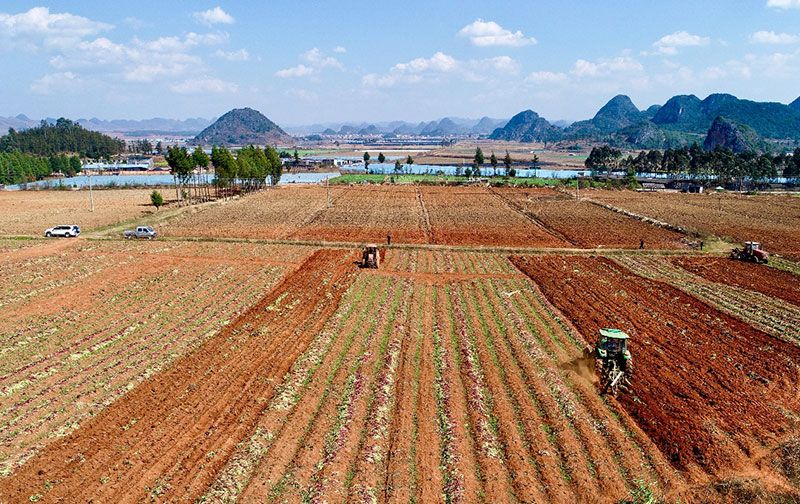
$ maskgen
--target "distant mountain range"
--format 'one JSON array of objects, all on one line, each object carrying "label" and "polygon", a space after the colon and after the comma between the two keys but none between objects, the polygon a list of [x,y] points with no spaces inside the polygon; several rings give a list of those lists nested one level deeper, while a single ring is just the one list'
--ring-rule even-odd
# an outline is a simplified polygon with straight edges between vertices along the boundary
[{"label": "distant mountain range", "polygon": [[[103,120],[95,118],[87,119],[82,118],[75,121],[86,129],[105,133],[168,134],[183,134],[189,136],[193,136],[211,124],[216,119],[191,118],[183,120],[160,118],[155,118],[140,120]],[[21,114],[13,117],[0,117],[0,135],[5,134],[10,127],[18,131],[38,126],[42,120],[33,119]],[[46,122],[52,124],[56,123],[56,118],[44,118]]]},{"label": "distant mountain range", "polygon": [[[702,100],[694,95],[673,96],[662,105],[655,104],[642,111],[625,94],[612,97],[591,119],[570,123],[563,121],[549,121],[532,110],[524,110],[509,120],[484,117],[477,119],[450,117],[416,123],[401,121],[366,123],[329,123],[289,127],[284,130],[254,109],[235,109],[216,120],[193,118],[182,120],[159,118],[140,120],[120,120],[80,119],[75,121],[87,129],[108,133],[115,132],[140,135],[161,133],[191,136],[201,131],[194,140],[206,144],[227,144],[266,143],[288,145],[294,142],[290,136],[326,135],[383,136],[406,135],[440,137],[474,136],[507,141],[532,142],[583,141],[605,143],[620,147],[653,149],[683,146],[696,142],[708,145],[724,145],[736,149],[757,145],[764,147],[777,140],[800,144],[800,97],[788,105],[774,102],[759,102],[738,98],[729,94],[712,94]],[[13,117],[0,117],[0,135],[10,128],[22,130],[36,126],[41,122],[21,114]],[[47,118],[46,122],[55,123],[55,119]]]},{"label": "distant mountain range", "polygon": [[484,117],[477,119],[446,117],[441,119],[425,122],[414,123],[403,121],[382,122],[370,123],[365,122],[357,123],[353,122],[316,124],[305,126],[287,127],[286,131],[295,135],[302,136],[315,134],[328,135],[404,135],[427,136],[458,136],[471,135],[478,136],[487,135],[500,126],[506,124],[507,120]]},{"label": "distant mountain range", "polygon": [[702,143],[712,132],[716,138],[709,141],[708,145],[718,144],[723,137],[728,138],[737,149],[745,145],[763,145],[762,139],[800,141],[800,98],[788,105],[771,102],[758,102],[740,99],[730,94],[713,94],[702,100],[693,95],[683,95],[672,97],[663,105],[655,105],[640,111],[626,95],[617,95],[603,106],[592,119],[576,122],[565,128],[558,128],[531,110],[527,110],[516,115],[504,126],[497,129],[488,137],[492,139],[525,142],[549,142],[563,140],[588,140],[604,142],[625,147],[656,148],[676,147],[694,142]]},{"label": "distant mountain range", "polygon": [[250,108],[242,108],[229,111],[201,132],[193,139],[193,143],[205,145],[245,145],[249,144],[262,145],[268,144],[273,145],[293,145],[295,140],[276,124],[259,112]]}]

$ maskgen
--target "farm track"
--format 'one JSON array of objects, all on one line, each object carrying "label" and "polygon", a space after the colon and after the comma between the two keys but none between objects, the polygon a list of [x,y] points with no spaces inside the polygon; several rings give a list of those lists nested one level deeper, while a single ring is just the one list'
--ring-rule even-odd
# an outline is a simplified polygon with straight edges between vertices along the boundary
[{"label": "farm track", "polygon": [[[136,501],[149,495],[153,497],[190,499],[206,487],[238,442],[254,427],[257,414],[274,390],[274,380],[282,376],[335,309],[339,298],[352,281],[352,254],[341,251],[320,251],[311,256],[300,270],[285,279],[275,290],[196,351],[173,364],[169,369],[146,381],[84,425],[82,429],[51,445],[12,476],[0,481],[0,493],[22,500],[40,489],[52,500],[112,499],[118,502]],[[59,482],[48,490],[44,480]],[[309,300],[327,298],[318,305]]]},{"label": "farm track", "polygon": [[422,193],[419,187],[415,187],[416,197],[421,210],[422,218],[423,229],[425,234],[426,243],[430,244],[434,244],[436,243],[431,226],[429,214],[426,206],[424,200]]},{"label": "farm track", "polygon": [[[707,279],[664,259],[628,257],[615,257],[615,261],[641,276],[665,282],[717,308],[722,311],[747,323],[777,338],[800,345],[800,306],[784,301],[779,297],[773,297],[754,291]],[[772,289],[779,286],[773,284],[780,279],[774,277],[769,281]],[[794,288],[792,282],[785,285],[788,289]],[[784,291],[786,295],[790,295],[790,291]],[[733,284],[737,282],[731,278]]]},{"label": "farm track", "polygon": [[[795,391],[799,379],[800,349],[757,330],[732,317],[709,306],[666,284],[638,276],[606,258],[554,257],[532,259],[514,258],[515,264],[538,284],[551,301],[585,334],[596,334],[600,327],[620,326],[633,335],[633,351],[639,363],[634,394],[621,396],[622,404],[675,467],[693,474],[697,471],[718,474],[746,463],[748,454],[772,443],[792,425],[786,414],[795,415],[800,407]],[[693,355],[708,355],[710,359],[694,360]]]}]

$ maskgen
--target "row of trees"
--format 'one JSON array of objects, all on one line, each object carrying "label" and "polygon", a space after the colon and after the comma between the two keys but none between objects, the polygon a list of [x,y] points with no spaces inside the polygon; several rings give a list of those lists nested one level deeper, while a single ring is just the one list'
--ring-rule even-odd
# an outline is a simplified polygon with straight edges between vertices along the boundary
[{"label": "row of trees", "polygon": [[[482,176],[482,167],[486,161],[485,156],[481,148],[477,146],[471,167],[464,169],[460,166],[456,168],[456,176],[466,175],[467,177],[474,176],[478,177]],[[503,162],[505,172],[505,176],[515,176],[515,171],[512,167],[513,161],[507,150]],[[492,167],[492,173],[486,175],[496,176],[499,160],[493,151],[489,157],[489,162]],[[369,171],[369,164],[371,157],[369,152],[364,152],[363,157],[366,171]],[[395,161],[394,171],[400,174],[403,170],[403,164],[399,159]],[[415,162],[409,154],[404,164],[410,167]],[[533,168],[537,167],[539,160],[535,153],[531,162]],[[382,164],[387,159],[381,151],[378,156],[378,162]]]},{"label": "row of trees", "polygon": [[703,180],[715,179],[722,183],[742,182],[746,180],[758,182],[781,176],[791,179],[800,178],[800,147],[791,155],[784,153],[777,155],[761,154],[751,151],[735,153],[729,149],[719,148],[708,152],[695,144],[689,147],[675,149],[643,151],[636,155],[623,156],[621,150],[606,146],[593,148],[584,165],[594,173],[610,175],[613,171],[624,171],[630,176],[643,173],[665,173],[684,175]]},{"label": "row of trees", "polygon": [[163,145],[161,141],[159,141],[154,145],[147,139],[142,139],[127,143],[127,150],[132,153],[141,154],[151,154],[155,153],[160,155],[164,153]]},{"label": "row of trees", "polygon": [[[489,175],[493,176],[497,175],[497,169],[499,161],[494,152],[491,153],[489,160],[492,170],[492,174],[486,174],[482,173],[482,168],[485,162],[485,156],[481,148],[477,146],[473,161],[472,167],[465,170],[465,175],[479,177],[485,175]],[[513,161],[507,150],[503,159],[504,173],[506,177],[515,176],[516,172],[512,167]],[[534,169],[537,167],[539,161],[538,156],[534,154],[531,164]]]},{"label": "row of trees", "polygon": [[7,135],[0,137],[0,152],[19,152],[44,156],[49,156],[54,154],[71,153],[77,154],[81,157],[94,159],[109,158],[125,151],[125,142],[97,132],[87,130],[78,124],[67,119],[59,118],[54,125],[42,121],[40,126],[19,132],[11,128]]},{"label": "row of trees", "polygon": [[215,173],[213,183],[219,196],[220,192],[226,195],[241,192],[249,192],[261,189],[268,184],[277,185],[283,173],[283,165],[278,152],[275,148],[268,146],[263,149],[252,145],[240,149],[235,157],[228,148],[213,146],[210,158],[199,145],[191,154],[185,147],[168,147],[165,158],[176,181],[176,196],[180,202],[192,199],[203,201],[211,198],[208,169],[209,164],[213,165]]},{"label": "row of trees", "polygon": [[31,182],[51,175],[55,173],[62,173],[68,176],[73,176],[81,171],[81,160],[76,156],[70,157],[64,154],[54,155],[49,157],[36,156],[15,151],[8,153],[0,152],[0,184],[7,185]]}]

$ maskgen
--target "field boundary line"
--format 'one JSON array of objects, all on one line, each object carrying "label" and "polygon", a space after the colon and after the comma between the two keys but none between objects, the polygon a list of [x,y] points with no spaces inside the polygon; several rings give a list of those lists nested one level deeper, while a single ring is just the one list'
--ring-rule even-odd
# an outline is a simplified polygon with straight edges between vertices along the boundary
[{"label": "field boundary line", "polygon": [[632,218],[655,226],[671,230],[688,236],[699,237],[700,233],[688,229],[680,226],[675,225],[662,221],[621,208],[589,198],[583,198],[582,200],[609,210]]},{"label": "field boundary line", "polygon": [[[675,255],[697,255],[697,250],[677,249],[646,249],[596,248],[570,248],[524,247],[464,245],[426,244],[403,243],[404,244],[383,245],[382,248],[401,250],[423,250],[480,253],[489,254],[510,254],[533,255],[549,254],[568,255],[654,255],[658,256]],[[188,242],[246,243],[251,244],[304,246],[317,248],[348,249],[357,249],[362,247],[368,242],[351,242],[312,240],[277,239],[226,238],[190,237],[159,237],[157,241]],[[126,241],[121,237],[87,237],[82,240],[93,241]],[[707,256],[726,256],[724,253],[714,254],[708,253]]]},{"label": "field boundary line", "polygon": [[538,227],[547,233],[561,240],[574,246],[579,245],[561,233],[556,230],[549,227],[542,222],[537,217],[503,195],[490,186],[489,193],[495,196],[505,203],[504,204],[512,210],[518,213]]},{"label": "field boundary line", "polygon": [[433,236],[433,232],[431,227],[429,215],[426,205],[425,205],[422,193],[420,187],[415,185],[415,190],[418,202],[421,208],[423,217],[424,228],[423,230],[425,234],[427,243],[434,244],[435,240]]}]

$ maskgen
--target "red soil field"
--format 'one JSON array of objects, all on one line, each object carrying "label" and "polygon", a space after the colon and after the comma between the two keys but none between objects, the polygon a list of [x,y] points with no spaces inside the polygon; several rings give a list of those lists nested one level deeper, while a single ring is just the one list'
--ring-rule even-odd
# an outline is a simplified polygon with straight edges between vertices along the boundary
[{"label": "red soil field", "polygon": [[755,291],[773,297],[781,299],[800,306],[800,277],[789,272],[766,266],[723,258],[693,258],[672,258],[673,263],[695,274],[712,281],[719,282]]},{"label": "red soil field", "polygon": [[722,194],[642,193],[631,191],[608,191],[592,190],[586,192],[586,196],[630,211],[705,234],[711,234],[736,241],[760,241],[769,252],[800,254],[800,199],[794,196],[778,195],[759,195],[755,196]]},{"label": "red soil field", "polygon": [[637,220],[604,208],[587,201],[575,201],[551,189],[494,189],[497,193],[523,212],[532,216],[557,235],[563,237],[575,246],[585,248],[639,248],[640,240],[644,240],[646,248],[665,249],[685,248],[682,234]]},{"label": "red soil field", "polygon": [[535,247],[570,247],[568,242],[551,234],[542,226],[512,207],[500,197],[481,187],[421,187],[421,193],[431,230],[431,243],[458,245],[508,246]]},{"label": "red soil field", "polygon": [[603,257],[544,256],[540,257],[515,257],[511,260],[541,287],[546,296],[570,319],[587,339],[593,342],[600,327],[619,327],[631,333],[635,370],[633,392],[622,395],[619,400],[675,467],[692,472],[696,469],[718,475],[747,464],[750,456],[789,430],[791,425],[787,415],[800,411],[796,390],[800,379],[800,348],[767,335],[729,316],[666,284],[639,277],[615,263]]},{"label": "red soil field", "polygon": [[[192,209],[169,221],[157,229],[162,236],[181,237],[235,238],[270,239],[285,239],[324,209],[327,203],[327,194],[324,187],[312,186],[302,187],[280,187],[262,191],[233,200],[219,202],[197,209]],[[341,190],[337,188],[331,188],[331,194],[334,199],[339,195]]]},{"label": "red soil field", "polygon": [[388,234],[395,243],[427,243],[423,213],[418,189],[412,186],[367,186],[345,188],[336,197],[334,203],[330,208],[326,207],[319,211],[302,227],[292,234],[291,238],[329,241],[385,243]]},{"label": "red soil field", "polygon": [[43,497],[50,501],[75,502],[79,501],[132,502],[153,499],[191,501],[206,488],[240,440],[252,431],[259,414],[274,392],[276,385],[335,310],[339,299],[354,279],[354,252],[322,250],[316,252],[258,303],[194,352],[178,360],[166,370],[150,378],[86,423],[82,428],[50,445],[10,477],[0,480],[0,495],[12,502],[35,500]]}]

